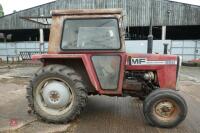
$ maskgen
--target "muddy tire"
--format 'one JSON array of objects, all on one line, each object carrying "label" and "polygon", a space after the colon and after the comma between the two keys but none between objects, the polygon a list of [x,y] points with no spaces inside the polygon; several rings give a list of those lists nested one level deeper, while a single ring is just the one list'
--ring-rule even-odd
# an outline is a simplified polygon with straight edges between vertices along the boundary
[{"label": "muddy tire", "polygon": [[76,118],[80,113],[82,109],[86,106],[87,96],[87,90],[80,76],[72,69],[62,65],[50,65],[41,69],[35,74],[27,88],[27,97],[29,105],[29,106],[38,117],[47,122],[56,123],[65,123],[70,121]]},{"label": "muddy tire", "polygon": [[165,128],[171,128],[176,126],[182,122],[186,117],[187,113],[187,105],[185,101],[176,91],[170,90],[157,90],[153,92],[145,99],[145,100],[143,104],[143,112],[146,120],[150,125]]}]

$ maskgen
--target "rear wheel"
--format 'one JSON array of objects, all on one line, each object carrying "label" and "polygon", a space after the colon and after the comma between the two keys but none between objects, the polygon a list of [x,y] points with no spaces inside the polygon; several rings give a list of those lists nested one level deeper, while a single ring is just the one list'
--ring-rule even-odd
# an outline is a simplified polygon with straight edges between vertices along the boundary
[{"label": "rear wheel", "polygon": [[171,128],[176,126],[184,120],[186,116],[187,112],[187,106],[185,100],[178,94],[175,91],[171,90],[157,90],[153,92],[145,99],[143,106],[143,109],[144,115],[148,123],[154,126],[156,126],[166,128]]},{"label": "rear wheel", "polygon": [[83,83],[80,76],[72,69],[65,66],[59,65],[52,65],[44,67],[37,72],[27,88],[27,96],[29,103],[29,105],[39,117],[48,122],[61,123],[67,122],[74,119],[77,115],[79,115],[82,109],[86,104],[87,98],[87,93],[86,88]]}]

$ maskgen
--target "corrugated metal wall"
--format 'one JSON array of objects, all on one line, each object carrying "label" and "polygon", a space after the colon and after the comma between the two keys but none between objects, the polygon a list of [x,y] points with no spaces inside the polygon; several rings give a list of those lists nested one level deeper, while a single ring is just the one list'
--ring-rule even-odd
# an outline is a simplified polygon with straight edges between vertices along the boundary
[{"label": "corrugated metal wall", "polygon": [[[147,40],[128,40],[130,41],[125,41],[126,48],[126,52],[129,53],[147,53]],[[163,43],[168,44],[168,51],[170,51],[171,41],[172,40],[164,40],[166,41],[158,40],[154,40],[153,43],[153,53],[157,53],[162,54],[164,53],[164,47]]]},{"label": "corrugated metal wall", "polygon": [[[153,47],[153,53],[157,53],[162,54],[164,53],[164,47],[163,43],[168,44],[168,54],[177,55],[182,56],[183,61],[187,61],[195,59],[200,59],[200,41],[198,40],[165,40],[164,42],[161,40],[154,40]],[[147,53],[147,41],[143,40],[137,40],[135,41],[127,41],[125,42],[126,46],[126,51],[129,53]]]},{"label": "corrugated metal wall", "polygon": [[56,9],[55,4],[55,2],[51,2],[53,3],[50,3],[42,5],[32,8],[18,12],[0,18],[0,30],[6,30],[13,29],[11,30],[20,29],[38,29],[42,27],[45,28],[49,28],[47,27],[42,26],[44,25],[39,25],[35,23],[28,21],[29,20],[20,19],[20,17],[36,16],[40,16],[42,15],[46,16],[50,16],[50,11],[54,9]]},{"label": "corrugated metal wall", "polygon": [[38,28],[41,27],[33,23],[28,22],[24,20],[19,19],[20,16],[39,16],[43,15],[48,16],[50,15],[50,11],[54,9],[74,9],[93,8],[91,9],[98,8],[123,8],[127,14],[127,18],[128,26],[148,26],[150,22],[150,17],[152,13],[154,20],[154,25],[158,26],[163,25],[200,25],[200,7],[191,5],[173,2],[165,0],[58,0],[54,2],[36,7],[29,9],[10,15],[0,18],[0,30],[7,29],[31,29]]},{"label": "corrugated metal wall", "polygon": [[178,55],[183,57],[183,61],[187,61],[195,59],[200,59],[200,41],[198,40],[174,40],[171,42],[170,53],[171,54],[173,54]]},{"label": "corrugated metal wall", "polygon": [[127,15],[128,26],[148,26],[150,22],[150,16],[153,15],[154,25],[160,26],[161,25],[200,25],[200,7],[186,4],[179,3],[163,0],[57,0],[57,8],[66,9],[73,8],[77,9],[78,8],[122,8],[126,11]]}]

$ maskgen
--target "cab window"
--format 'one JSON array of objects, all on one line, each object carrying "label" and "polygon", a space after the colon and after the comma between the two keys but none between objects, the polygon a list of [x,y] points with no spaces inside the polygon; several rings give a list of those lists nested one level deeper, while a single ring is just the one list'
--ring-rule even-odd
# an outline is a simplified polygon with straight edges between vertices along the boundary
[{"label": "cab window", "polygon": [[70,49],[78,50],[79,49],[93,49],[97,50],[100,49],[104,50],[109,49],[119,49],[120,47],[120,43],[118,27],[118,23],[117,19],[112,19],[107,19],[68,19],[64,21],[63,35],[62,38],[61,48],[65,50]]}]

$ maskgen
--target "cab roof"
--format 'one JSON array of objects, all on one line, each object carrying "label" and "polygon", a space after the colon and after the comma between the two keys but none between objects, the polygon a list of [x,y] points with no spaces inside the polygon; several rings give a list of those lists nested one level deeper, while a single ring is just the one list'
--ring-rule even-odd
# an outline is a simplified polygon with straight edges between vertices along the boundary
[{"label": "cab roof", "polygon": [[64,15],[105,15],[118,14],[122,14],[123,10],[120,8],[113,8],[111,9],[75,9],[59,10],[53,10],[51,14],[53,15],[51,16]]}]

